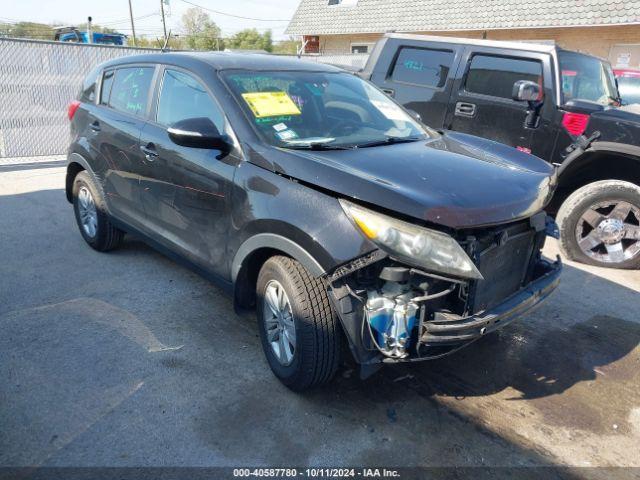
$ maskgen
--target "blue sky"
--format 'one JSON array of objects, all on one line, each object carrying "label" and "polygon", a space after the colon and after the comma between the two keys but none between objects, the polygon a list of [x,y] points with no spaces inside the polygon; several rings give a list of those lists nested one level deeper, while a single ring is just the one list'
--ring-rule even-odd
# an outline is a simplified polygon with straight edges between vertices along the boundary
[{"label": "blue sky", "polygon": [[[0,21],[32,21],[46,23],[58,22],[66,24],[73,24],[85,21],[90,14],[98,24],[105,24],[126,34],[130,34],[128,0],[3,0],[4,8],[0,9]],[[283,33],[300,0],[190,0],[188,1],[223,13],[207,12],[222,29],[224,36],[231,35],[244,28],[256,28],[262,31],[271,27],[275,39],[287,38]],[[160,13],[160,0],[132,0],[134,17],[146,17],[135,20],[136,34],[162,35],[162,27]],[[180,33],[180,19],[183,12],[192,6],[183,0],[169,0],[170,6],[168,10],[167,25],[174,33]],[[259,19],[273,19],[278,21],[263,21],[235,18],[222,13]]]}]

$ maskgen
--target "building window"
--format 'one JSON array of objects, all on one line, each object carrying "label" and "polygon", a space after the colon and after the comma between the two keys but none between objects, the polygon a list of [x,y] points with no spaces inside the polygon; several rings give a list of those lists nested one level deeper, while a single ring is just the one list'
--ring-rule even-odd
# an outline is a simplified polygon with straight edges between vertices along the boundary
[{"label": "building window", "polygon": [[358,2],[358,0],[328,0],[328,6],[356,6]]},{"label": "building window", "polygon": [[539,61],[508,58],[484,55],[475,55],[472,60],[467,77],[465,88],[467,92],[475,93],[508,99],[511,99],[514,83],[520,80],[528,80],[537,83],[542,87],[542,66]]},{"label": "building window", "polygon": [[436,50],[430,49],[405,47],[401,49],[394,66],[393,71],[391,76],[393,81],[425,86],[440,88],[445,85],[454,56],[453,51],[447,50]]},{"label": "building window", "polygon": [[351,46],[351,53],[354,54],[365,54],[370,53],[371,49],[372,48],[374,44],[372,43],[352,43]]}]

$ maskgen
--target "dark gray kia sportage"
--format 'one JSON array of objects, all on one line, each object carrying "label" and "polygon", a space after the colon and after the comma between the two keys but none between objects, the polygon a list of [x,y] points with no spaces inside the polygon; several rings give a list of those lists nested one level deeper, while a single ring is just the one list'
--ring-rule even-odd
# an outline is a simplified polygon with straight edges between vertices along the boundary
[{"label": "dark gray kia sportage", "polygon": [[127,57],[102,64],[88,76],[78,99],[69,106],[72,135],[65,188],[83,237],[95,250],[106,251],[119,246],[126,232],[138,235],[154,247],[183,262],[232,292],[237,309],[255,307],[265,355],[275,375],[291,389],[301,390],[332,379],[340,360],[342,335],[365,376],[382,363],[433,359],[448,354],[523,315],[558,286],[561,263],[545,261],[540,254],[546,236],[556,230],[543,211],[555,188],[556,173],[547,163],[516,149],[468,135],[433,131],[371,84],[338,68],[271,56],[216,53],[169,53]]}]

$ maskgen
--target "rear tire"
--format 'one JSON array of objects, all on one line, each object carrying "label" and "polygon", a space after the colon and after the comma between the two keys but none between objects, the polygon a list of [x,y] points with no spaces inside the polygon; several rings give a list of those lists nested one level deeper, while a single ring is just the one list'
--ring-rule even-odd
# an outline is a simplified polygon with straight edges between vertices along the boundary
[{"label": "rear tire", "polygon": [[103,252],[116,249],[122,242],[125,233],[112,225],[107,214],[104,199],[89,173],[81,170],[76,176],[73,183],[73,204],[75,216],[81,234],[86,242],[94,249]]},{"label": "rear tire", "polygon": [[[335,374],[339,364],[340,352],[340,341],[338,321],[331,307],[325,286],[322,281],[313,277],[299,262],[285,256],[275,256],[266,261],[259,274],[257,282],[257,316],[261,340],[267,360],[273,372],[283,384],[295,391],[302,391],[331,380]],[[282,293],[278,302],[272,301],[270,308],[269,299],[281,289]],[[282,351],[279,344],[281,334],[289,342]],[[273,309],[274,305],[282,307],[279,311],[284,313],[276,314]],[[294,328],[294,334],[287,330],[287,325]],[[278,318],[282,318],[281,326],[278,325]],[[279,354],[285,350],[286,355]]]},{"label": "rear tire", "polygon": [[[560,232],[560,247],[563,254],[571,260],[600,267],[627,269],[635,269],[640,267],[640,235],[636,243],[629,235],[637,235],[640,219],[640,187],[629,182],[614,180],[606,180],[591,183],[573,192],[564,202],[560,208],[556,219]],[[619,207],[622,214],[617,214],[613,211]],[[623,237],[618,242],[618,237]]]}]

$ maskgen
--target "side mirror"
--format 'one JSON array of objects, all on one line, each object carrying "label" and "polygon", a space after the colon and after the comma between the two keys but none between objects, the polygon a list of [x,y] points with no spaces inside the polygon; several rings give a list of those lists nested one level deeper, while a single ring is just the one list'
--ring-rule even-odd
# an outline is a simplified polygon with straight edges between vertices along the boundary
[{"label": "side mirror", "polygon": [[229,139],[226,135],[221,135],[214,123],[209,118],[203,117],[182,120],[171,125],[167,130],[169,137],[175,144],[186,147],[207,149],[220,150],[224,152],[230,151],[231,147]]},{"label": "side mirror", "polygon": [[525,80],[520,80],[515,82],[513,87],[512,96],[513,100],[520,101],[534,102],[539,100],[541,97],[541,91],[540,86],[536,83],[531,81]]}]

